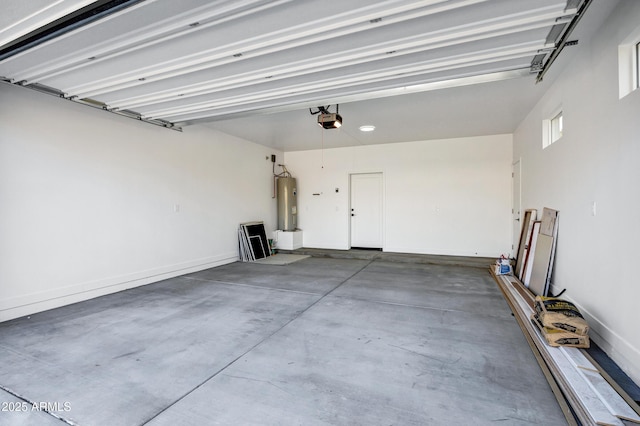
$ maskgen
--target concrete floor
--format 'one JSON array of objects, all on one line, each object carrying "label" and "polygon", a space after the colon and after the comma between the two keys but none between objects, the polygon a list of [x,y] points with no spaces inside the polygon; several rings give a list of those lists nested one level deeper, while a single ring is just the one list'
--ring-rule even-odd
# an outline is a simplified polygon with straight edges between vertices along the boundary
[{"label": "concrete floor", "polygon": [[[153,425],[489,425],[567,424],[522,334],[487,268],[400,262],[381,259],[342,259],[313,257],[285,266],[235,263],[26,317],[0,324],[0,404],[14,411],[0,411],[0,425],[13,425]],[[23,401],[53,403],[50,413],[34,410],[16,411]]]}]

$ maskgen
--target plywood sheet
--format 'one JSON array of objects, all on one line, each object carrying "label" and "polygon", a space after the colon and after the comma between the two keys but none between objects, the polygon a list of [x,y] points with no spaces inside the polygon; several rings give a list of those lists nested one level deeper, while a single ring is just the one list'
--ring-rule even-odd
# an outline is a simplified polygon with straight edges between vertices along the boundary
[{"label": "plywood sheet", "polygon": [[537,238],[535,247],[534,256],[531,272],[531,277],[529,283],[529,288],[534,294],[539,295],[546,296],[548,289],[548,282],[550,263],[554,246],[554,237],[540,233]]}]

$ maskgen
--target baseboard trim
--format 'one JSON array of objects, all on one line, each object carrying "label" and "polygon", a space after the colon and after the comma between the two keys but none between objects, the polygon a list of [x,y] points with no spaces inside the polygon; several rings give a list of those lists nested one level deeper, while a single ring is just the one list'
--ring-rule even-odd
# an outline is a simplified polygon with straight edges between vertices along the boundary
[{"label": "baseboard trim", "polygon": [[122,275],[85,282],[41,292],[28,294],[0,301],[0,322],[9,320],[101,296],[145,285],[186,274],[238,261],[238,253],[227,253],[225,254],[192,260]]},{"label": "baseboard trim", "polygon": [[[564,295],[560,296],[576,305],[589,325],[589,337],[620,367],[636,384],[640,385],[640,350],[634,346],[610,328],[596,316],[578,302],[570,297]],[[552,294],[557,294],[560,290],[552,284],[551,289]]]},{"label": "baseboard trim", "polygon": [[478,251],[471,251],[448,249],[421,249],[391,246],[385,246],[382,251],[389,252],[415,254],[437,255],[473,257],[500,259],[501,254],[496,252]]}]

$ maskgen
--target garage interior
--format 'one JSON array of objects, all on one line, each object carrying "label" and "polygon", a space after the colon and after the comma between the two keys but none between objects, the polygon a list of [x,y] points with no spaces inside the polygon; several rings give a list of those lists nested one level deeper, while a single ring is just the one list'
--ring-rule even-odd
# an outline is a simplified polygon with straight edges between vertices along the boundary
[{"label": "garage interior", "polygon": [[[631,399],[639,400],[640,349],[635,302],[640,295],[632,266],[640,230],[635,215],[640,203],[634,183],[638,181],[640,3],[632,0],[463,0],[302,2],[253,0],[232,2],[146,0],[21,2],[9,1],[0,20],[0,349],[4,361],[0,368],[1,424],[453,424],[505,422],[509,424],[572,424],[512,312],[513,304],[488,268],[496,258],[516,256],[523,213],[529,209],[556,208],[560,217],[549,294],[559,294],[579,307],[589,325],[592,344],[614,367]],[[295,236],[309,257],[283,266],[240,261],[239,224],[261,222],[282,257],[287,248],[278,214],[277,179],[296,177]]]}]

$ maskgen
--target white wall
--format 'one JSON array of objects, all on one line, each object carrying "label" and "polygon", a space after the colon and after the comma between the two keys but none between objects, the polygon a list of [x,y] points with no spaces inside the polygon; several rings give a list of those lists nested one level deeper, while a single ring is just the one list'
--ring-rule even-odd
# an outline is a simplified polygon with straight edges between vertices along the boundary
[{"label": "white wall", "polygon": [[279,152],[202,127],[189,127],[182,133],[138,122],[27,90],[2,84],[0,88],[0,321],[205,268],[237,260],[237,227],[240,222],[263,219],[268,230],[276,226],[276,203],[272,199],[271,162],[265,156]]},{"label": "white wall", "polygon": [[[636,382],[640,384],[640,340],[638,306],[640,298],[640,283],[635,266],[638,262],[638,242],[640,238],[640,222],[637,215],[640,210],[640,90],[618,100],[618,45],[640,23],[640,1],[623,1],[592,41],[581,39],[576,57],[560,76],[514,134],[514,159],[521,158],[523,208],[551,207],[560,210],[558,246],[553,278],[553,292],[566,288],[565,296],[574,301],[586,315],[592,329],[592,336]],[[563,107],[564,135],[558,142],[543,150],[541,146],[543,121],[559,106]],[[596,202],[596,215],[592,216],[592,204]]]},{"label": "white wall", "polygon": [[353,173],[382,172],[384,189],[384,251],[395,252],[496,257],[503,253],[509,253],[511,248],[511,183],[512,135],[491,136],[401,143],[284,153],[286,166],[297,180],[298,194],[299,227],[303,230],[304,247],[349,249],[349,175]]}]

